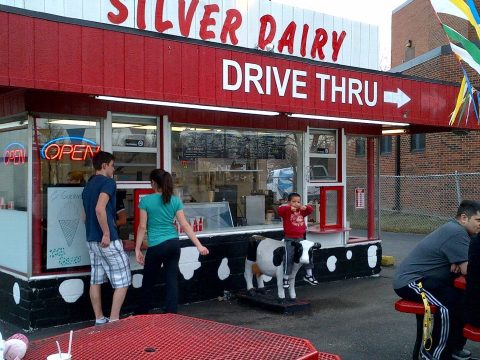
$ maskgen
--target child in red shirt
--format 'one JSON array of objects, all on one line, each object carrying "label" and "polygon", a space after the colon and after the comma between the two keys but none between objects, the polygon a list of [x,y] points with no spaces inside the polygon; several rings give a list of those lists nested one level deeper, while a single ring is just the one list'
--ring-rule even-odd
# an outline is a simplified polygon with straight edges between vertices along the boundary
[{"label": "child in red shirt", "polygon": [[[313,212],[313,208],[310,204],[304,205],[301,204],[301,196],[297,193],[290,193],[288,196],[288,203],[279,207],[278,210],[278,214],[282,219],[284,232],[285,252],[283,283],[284,289],[289,288],[289,276],[292,271],[294,256],[294,252],[295,248],[292,242],[298,242],[304,239],[306,230],[305,217]],[[309,265],[305,265],[306,273],[304,280],[313,285],[318,285],[318,281],[314,277],[312,273],[313,265],[312,261]]]}]

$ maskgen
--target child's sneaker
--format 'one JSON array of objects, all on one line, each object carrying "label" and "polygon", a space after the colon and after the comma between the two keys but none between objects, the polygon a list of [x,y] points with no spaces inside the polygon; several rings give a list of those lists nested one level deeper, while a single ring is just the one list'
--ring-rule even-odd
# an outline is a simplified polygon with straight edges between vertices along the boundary
[{"label": "child's sneaker", "polygon": [[305,280],[303,281],[305,281],[311,285],[315,286],[319,284],[319,282],[315,279],[313,275],[305,275],[303,279]]},{"label": "child's sneaker", "polygon": [[96,319],[95,324],[96,325],[101,325],[105,324],[109,322],[109,319],[108,318],[103,316],[102,318],[98,319]]},{"label": "child's sneaker", "polygon": [[290,287],[289,282],[289,280],[287,279],[283,279],[283,287],[284,289],[288,289]]}]

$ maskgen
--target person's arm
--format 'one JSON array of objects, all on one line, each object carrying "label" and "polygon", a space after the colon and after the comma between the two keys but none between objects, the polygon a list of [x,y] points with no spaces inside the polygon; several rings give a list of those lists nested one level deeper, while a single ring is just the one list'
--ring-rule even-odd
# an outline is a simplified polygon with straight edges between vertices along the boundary
[{"label": "person's arm", "polygon": [[300,209],[303,217],[310,215],[313,211],[313,207],[309,204],[305,205],[303,205]]},{"label": "person's arm", "polygon": [[103,233],[103,234],[100,246],[103,247],[108,247],[110,244],[110,233],[107,220],[106,206],[110,198],[107,193],[101,192],[97,201],[95,209],[96,216]]},{"label": "person's arm", "polygon": [[283,217],[286,212],[286,211],[290,210],[291,212],[291,209],[289,205],[283,205],[279,206],[277,211],[279,216],[279,217]]},{"label": "person's arm", "polygon": [[186,219],[183,210],[179,210],[176,212],[176,216],[177,220],[183,228],[185,232],[194,245],[196,246],[198,250],[201,255],[207,255],[209,254],[209,250],[201,244],[201,243],[198,239],[195,233],[192,229],[189,223]]},{"label": "person's arm", "polygon": [[116,226],[119,227],[125,225],[127,222],[127,211],[124,209],[120,209],[116,214],[117,217],[116,222]]},{"label": "person's arm", "polygon": [[139,225],[137,230],[136,241],[135,251],[136,257],[137,262],[141,265],[144,265],[144,256],[141,250],[142,243],[143,243],[146,231],[146,227],[148,215],[145,209],[140,209],[140,214]]},{"label": "person's arm", "polygon": [[460,229],[452,233],[443,243],[440,248],[448,260],[450,264],[450,271],[456,274],[466,275],[467,273],[469,254],[469,248],[471,243],[471,239],[466,230]]}]

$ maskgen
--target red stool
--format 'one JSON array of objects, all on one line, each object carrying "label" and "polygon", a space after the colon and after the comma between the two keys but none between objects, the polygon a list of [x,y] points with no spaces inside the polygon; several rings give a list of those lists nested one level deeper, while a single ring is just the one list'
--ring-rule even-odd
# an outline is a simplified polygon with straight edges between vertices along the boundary
[{"label": "red stool", "polygon": [[[419,355],[420,348],[422,340],[423,330],[423,320],[425,309],[423,303],[410,301],[402,299],[395,302],[395,310],[406,313],[411,313],[416,315],[417,330],[415,343],[412,355],[412,360],[417,360]],[[437,311],[437,307],[434,305],[430,305],[430,310],[433,315]]]},{"label": "red stool", "polygon": [[464,328],[463,331],[463,333],[464,337],[473,341],[480,342],[480,328],[477,328],[467,324]]},{"label": "red stool", "polygon": [[459,289],[464,290],[466,289],[466,280],[465,276],[462,275],[456,278],[455,277],[454,283],[454,287]]}]

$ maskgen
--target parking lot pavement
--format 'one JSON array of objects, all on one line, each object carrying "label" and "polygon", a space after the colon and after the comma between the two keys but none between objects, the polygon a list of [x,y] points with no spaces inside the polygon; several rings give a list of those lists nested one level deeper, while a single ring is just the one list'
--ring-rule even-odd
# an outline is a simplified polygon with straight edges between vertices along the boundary
[{"label": "parking lot pavement", "polygon": [[[273,313],[239,304],[235,298],[225,301],[213,300],[181,306],[179,312],[184,315],[202,318],[234,325],[257,329],[308,339],[318,350],[340,355],[343,360],[410,360],[414,342],[416,321],[413,315],[396,312],[392,306],[397,298],[391,287],[391,282],[395,267],[383,268],[379,276],[322,283],[318,286],[303,285],[297,288],[297,297],[311,301],[311,309],[307,312],[288,315]],[[407,234],[382,234],[384,254],[396,256],[397,264],[423,236]],[[32,331],[26,335],[31,339],[42,338],[91,325],[90,322]],[[480,344],[468,341],[466,347],[472,351],[475,356],[480,356]],[[0,327],[6,335],[13,333],[16,329],[8,326],[3,330],[4,323],[0,323]]]}]

